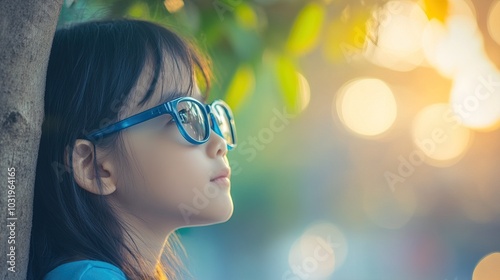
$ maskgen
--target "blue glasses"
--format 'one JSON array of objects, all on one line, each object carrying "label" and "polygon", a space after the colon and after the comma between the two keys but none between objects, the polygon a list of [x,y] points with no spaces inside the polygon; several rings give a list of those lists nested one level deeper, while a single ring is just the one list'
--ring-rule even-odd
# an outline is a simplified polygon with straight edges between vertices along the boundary
[{"label": "blue glasses", "polygon": [[111,134],[154,118],[164,114],[170,114],[178,129],[184,138],[190,143],[197,145],[207,142],[209,138],[211,128],[226,141],[228,150],[232,150],[236,145],[236,133],[233,115],[231,110],[227,104],[221,100],[217,100],[209,105],[190,97],[180,97],[164,103],[115,123],[86,135],[87,139],[94,142]]}]

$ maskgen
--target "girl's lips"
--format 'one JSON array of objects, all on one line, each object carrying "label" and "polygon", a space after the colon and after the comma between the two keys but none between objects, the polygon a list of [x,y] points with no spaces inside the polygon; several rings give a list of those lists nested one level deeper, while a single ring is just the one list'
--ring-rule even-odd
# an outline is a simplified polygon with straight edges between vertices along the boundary
[{"label": "girl's lips", "polygon": [[230,170],[231,171],[229,168],[225,168],[223,169],[216,174],[215,176],[210,179],[210,181],[214,181],[221,178],[229,178],[230,174]]},{"label": "girl's lips", "polygon": [[228,177],[223,176],[219,177],[218,177],[210,181],[221,187],[229,187],[230,185],[230,179]]}]

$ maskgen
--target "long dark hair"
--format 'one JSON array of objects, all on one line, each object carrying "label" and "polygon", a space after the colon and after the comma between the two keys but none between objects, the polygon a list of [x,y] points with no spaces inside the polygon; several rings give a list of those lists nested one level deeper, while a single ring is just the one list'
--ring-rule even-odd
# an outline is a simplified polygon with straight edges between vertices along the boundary
[{"label": "long dark hair", "polygon": [[[201,76],[206,93],[209,87],[210,74],[207,61],[190,43],[164,27],[146,21],[121,19],[89,22],[79,24],[56,31],[48,65],[44,106],[45,112],[37,165],[34,196],[33,215],[28,273],[28,279],[40,279],[51,270],[64,263],[82,258],[108,262],[122,269],[129,279],[144,279],[146,273],[141,268],[142,260],[134,255],[134,249],[127,246],[124,240],[125,228],[103,196],[91,193],[78,186],[74,179],[71,156],[74,142],[88,133],[118,119],[120,108],[124,106],[147,63],[151,63],[153,71],[149,87],[140,105],[150,99],[161,77],[173,73],[164,73],[164,63],[168,60],[175,64],[172,68],[190,74],[189,93]],[[175,279],[178,267],[182,265],[171,249],[173,245],[169,241],[163,255],[163,264],[161,268],[169,279]],[[120,143],[121,134],[117,133],[100,141],[96,145],[106,150],[123,154]],[[97,163],[93,161],[99,188],[103,189],[97,173]],[[136,257],[134,261],[124,257],[124,250]],[[171,238],[176,238],[176,234],[171,234]]]}]

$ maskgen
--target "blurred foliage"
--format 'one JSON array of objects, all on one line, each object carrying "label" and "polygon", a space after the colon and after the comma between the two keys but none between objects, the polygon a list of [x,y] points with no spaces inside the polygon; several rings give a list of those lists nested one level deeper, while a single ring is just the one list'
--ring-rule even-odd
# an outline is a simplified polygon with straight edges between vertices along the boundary
[{"label": "blurred foliage", "polygon": [[[63,8],[59,24],[104,18],[140,18],[171,26],[183,35],[194,39],[203,51],[213,59],[216,83],[211,95],[216,98],[225,98],[237,111],[252,94],[255,88],[255,71],[261,67],[265,57],[265,66],[274,69],[276,85],[280,90],[279,94],[283,102],[291,112],[297,112],[300,107],[299,81],[296,73],[300,71],[299,60],[321,45],[325,57],[334,64],[345,60],[349,61],[363,50],[366,38],[376,40],[377,13],[388,0],[325,0],[321,1],[259,0],[250,1],[236,0],[185,1],[179,0],[67,0]],[[445,21],[448,0],[425,0],[420,2],[430,17]]]}]

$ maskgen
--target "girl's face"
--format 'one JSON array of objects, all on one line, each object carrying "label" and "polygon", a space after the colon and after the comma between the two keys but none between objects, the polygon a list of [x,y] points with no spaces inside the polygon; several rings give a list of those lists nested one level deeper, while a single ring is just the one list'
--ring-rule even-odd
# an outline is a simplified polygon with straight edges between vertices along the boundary
[{"label": "girl's face", "polygon": [[[145,220],[154,226],[174,225],[175,228],[216,223],[227,221],[232,214],[233,206],[230,191],[230,169],[226,155],[227,149],[225,140],[212,131],[209,139],[206,143],[199,145],[190,144],[183,137],[169,115],[164,115],[123,130],[123,147],[126,151],[127,166],[118,177],[115,191],[109,197],[120,210]],[[142,106],[137,105],[144,95],[149,86],[148,71],[144,72],[124,111],[120,117],[122,119],[143,111],[162,103],[171,92],[184,92],[188,88],[189,78],[188,74],[171,76],[170,73],[179,73],[174,69],[167,69],[152,97]],[[198,88],[192,97],[202,100]]]}]

